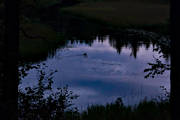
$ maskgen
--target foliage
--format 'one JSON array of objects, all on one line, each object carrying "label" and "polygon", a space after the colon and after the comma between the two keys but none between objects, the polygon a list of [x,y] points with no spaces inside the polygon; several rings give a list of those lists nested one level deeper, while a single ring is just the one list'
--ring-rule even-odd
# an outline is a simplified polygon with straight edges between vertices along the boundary
[{"label": "foliage", "polygon": [[146,76],[145,74],[145,78],[152,77],[153,78],[157,75],[162,75],[165,71],[170,70],[170,65],[165,63],[162,63],[162,61],[156,58],[155,59],[155,63],[148,63],[149,66],[151,66],[151,68],[147,68],[143,71],[146,72],[148,72]]},{"label": "foliage", "polygon": [[148,101],[145,99],[141,102],[133,107],[134,106],[125,106],[121,98],[117,98],[115,102],[109,103],[105,105],[95,105],[89,106],[85,111],[79,112],[77,108],[73,107],[72,100],[76,99],[78,96],[73,94],[73,92],[68,90],[68,86],[63,87],[56,90],[52,90],[53,74],[58,71],[52,71],[47,74],[45,71],[46,65],[45,64],[41,65],[25,65],[19,69],[22,78],[27,75],[26,71],[32,69],[36,69],[38,72],[38,86],[34,87],[28,87],[24,89],[19,89],[19,102],[18,106],[19,114],[19,118],[23,120],[25,119],[42,120],[40,119],[51,120],[122,120],[170,120],[170,104],[169,99],[170,93],[161,85],[162,90],[166,92],[162,96],[158,96],[158,98]]},{"label": "foliage", "polygon": [[[27,65],[20,70],[20,77],[24,77],[27,75],[26,71],[30,69],[37,69],[39,74],[38,81],[38,86],[30,87],[25,88],[25,90],[19,88],[19,96],[18,100],[19,104],[18,103],[19,117],[21,119],[30,119],[37,120],[41,119],[54,120],[58,119],[59,120],[116,120],[120,119],[133,120],[169,120],[169,101],[165,100],[159,100],[162,102],[154,101],[149,101],[151,102],[145,100],[135,107],[135,108],[124,105],[121,98],[119,98],[113,103],[104,105],[106,106],[100,105],[94,105],[89,107],[84,111],[82,113],[78,112],[77,108],[73,108],[72,100],[76,99],[78,95],[74,95],[72,91],[69,91],[67,86],[63,88],[59,88],[56,90],[52,90],[53,74],[57,71],[51,71],[48,75],[39,65],[35,66],[29,66]],[[34,34],[37,38],[37,33],[42,39],[32,39],[25,37],[21,32],[21,36],[23,39],[21,48],[23,52],[27,50],[28,51],[33,52],[33,49],[37,54],[37,50],[41,49],[42,43],[46,43],[48,46],[52,46],[48,43],[57,43],[50,40],[56,40],[55,37],[56,36],[53,30],[45,25],[42,25],[34,23],[29,24],[29,23],[22,24],[31,38]],[[119,19],[114,19],[113,12],[114,14],[114,7],[108,7],[104,9],[99,7],[99,3],[97,3],[98,7],[93,5],[92,9],[88,9],[91,11],[85,11],[82,9],[78,9],[87,15],[92,15],[86,13],[92,13],[93,11],[96,17],[100,17],[104,19],[113,23],[113,24],[117,22],[119,25]],[[144,71],[148,72],[152,70],[156,70],[156,72],[151,72],[149,76],[158,73],[162,73],[170,66],[167,66],[157,59],[156,60],[157,65],[149,63],[153,67]],[[56,0],[52,2],[48,0],[40,0],[38,3],[34,3],[35,0],[31,3],[32,6],[37,4],[39,8],[48,6],[56,3],[58,1]],[[114,4],[104,4],[110,6],[111,5],[122,9],[125,7]],[[125,19],[132,20],[138,23],[135,17]],[[101,13],[109,14],[109,16],[103,16],[106,18],[101,17]],[[116,17],[121,18],[125,18],[125,15],[120,16],[115,14]],[[43,44],[43,48],[47,49],[45,46]],[[28,46],[31,46],[30,50],[29,51]],[[163,9],[164,5],[160,5]],[[145,12],[144,14],[150,15]],[[142,7],[143,4],[138,7]],[[44,12],[44,8],[42,11]]]},{"label": "foliage", "polygon": [[38,86],[31,88],[32,87],[27,87],[24,89],[19,89],[18,104],[19,115],[19,119],[23,119],[38,120],[44,119],[42,120],[65,120],[67,113],[68,113],[75,117],[78,116],[74,113],[77,113],[77,109],[72,107],[72,100],[77,98],[78,96],[73,94],[73,92],[68,90],[68,86],[66,86],[62,88],[57,88],[56,90],[52,90],[52,84],[53,74],[57,71],[52,71],[48,74],[46,74],[44,70],[46,66],[44,63],[44,67],[40,67],[40,65],[34,66],[30,66],[28,65],[20,70],[21,77],[24,77],[28,74],[24,71],[30,69],[37,69],[38,73],[39,73],[38,82]]},{"label": "foliage", "polygon": [[[153,53],[154,51],[156,52],[160,55],[159,58],[155,58],[153,55],[153,57],[155,61],[155,63],[148,63],[149,67],[150,68],[147,68],[143,71],[147,73],[145,76],[145,78],[151,77],[153,78],[157,75],[162,75],[165,71],[169,71],[171,69],[171,65],[168,63],[167,62],[169,61],[169,57],[172,55],[170,53],[171,47],[170,43],[171,41],[169,37],[170,36],[165,36],[159,35],[161,36],[156,36],[154,39],[154,41],[158,43],[155,48],[154,46],[153,49]],[[166,63],[161,61],[161,57],[162,58],[166,60]]]},{"label": "foliage", "polygon": [[[61,88],[60,88],[56,91],[58,92],[52,93],[46,98],[44,98],[44,90],[45,90],[49,89],[42,86],[38,86],[40,87],[33,88],[27,87],[25,90],[26,92],[19,91],[19,101],[18,105],[19,113],[19,118],[24,119],[31,119],[35,120],[42,119],[54,120],[58,119],[59,120],[63,120],[65,117],[65,109],[68,112],[75,112],[71,110],[67,110],[67,108],[69,108],[72,104],[72,100],[76,98],[77,97],[73,95],[71,91],[68,91],[67,87]],[[75,111],[76,113],[76,109],[74,109]]]}]

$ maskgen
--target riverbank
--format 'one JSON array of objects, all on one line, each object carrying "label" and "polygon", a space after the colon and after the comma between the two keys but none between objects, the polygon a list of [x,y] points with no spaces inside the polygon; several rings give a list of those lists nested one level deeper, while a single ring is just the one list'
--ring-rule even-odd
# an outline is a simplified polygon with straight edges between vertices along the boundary
[{"label": "riverbank", "polygon": [[125,1],[123,0],[119,1],[115,0],[111,1],[107,0],[106,1],[88,2],[84,2],[80,4],[74,6],[63,8],[62,7],[62,11],[83,17],[108,25],[118,28],[140,28],[148,30],[151,30],[155,32],[166,33],[168,33],[168,29],[169,9],[169,5],[168,3],[154,2],[148,2],[137,0],[139,1],[129,1],[131,0]]}]

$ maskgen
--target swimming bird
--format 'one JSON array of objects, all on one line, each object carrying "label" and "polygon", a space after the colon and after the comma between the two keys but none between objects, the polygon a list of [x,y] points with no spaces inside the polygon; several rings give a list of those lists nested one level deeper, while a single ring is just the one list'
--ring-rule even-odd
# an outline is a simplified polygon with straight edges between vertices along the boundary
[{"label": "swimming bird", "polygon": [[87,57],[87,53],[83,53],[83,56]]}]

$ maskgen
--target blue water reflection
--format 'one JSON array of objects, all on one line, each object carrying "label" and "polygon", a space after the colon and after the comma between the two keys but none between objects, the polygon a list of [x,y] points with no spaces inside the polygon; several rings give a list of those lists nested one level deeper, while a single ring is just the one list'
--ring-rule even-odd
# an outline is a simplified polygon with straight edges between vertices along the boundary
[{"label": "blue water reflection", "polygon": [[[46,61],[42,61],[42,63],[45,62],[47,66],[47,71],[51,69],[59,71],[54,74],[54,82],[53,86],[54,88],[63,86],[68,85],[70,90],[81,97],[74,101],[75,105],[80,109],[83,109],[92,104],[103,104],[114,101],[117,97],[121,97],[126,105],[132,105],[136,104],[141,100],[147,97],[147,99],[159,96],[159,95],[163,93],[159,86],[165,86],[169,91],[170,83],[170,75],[168,71],[164,73],[164,74],[153,79],[153,78],[144,79],[145,74],[144,69],[148,67],[147,63],[155,61],[153,57],[159,58],[161,54],[153,50],[153,45],[148,46],[142,45],[138,48],[136,59],[132,54],[131,47],[125,46],[121,48],[121,52],[119,55],[117,51],[111,44],[109,36],[106,36],[102,42],[97,37],[90,46],[84,43],[75,42],[71,44],[70,42],[64,49],[57,49],[56,53],[53,57],[49,57]],[[22,82],[21,87],[24,87],[38,83],[34,79],[36,76],[36,70],[30,70],[28,76],[23,79]],[[168,62],[162,58],[160,58],[163,62]]]}]

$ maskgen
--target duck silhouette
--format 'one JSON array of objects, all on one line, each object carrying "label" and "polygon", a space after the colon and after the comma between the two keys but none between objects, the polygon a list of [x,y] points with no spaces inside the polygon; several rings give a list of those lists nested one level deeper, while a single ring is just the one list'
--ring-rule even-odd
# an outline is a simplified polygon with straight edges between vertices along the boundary
[{"label": "duck silhouette", "polygon": [[87,53],[83,53],[83,56],[86,57],[87,57]]}]

